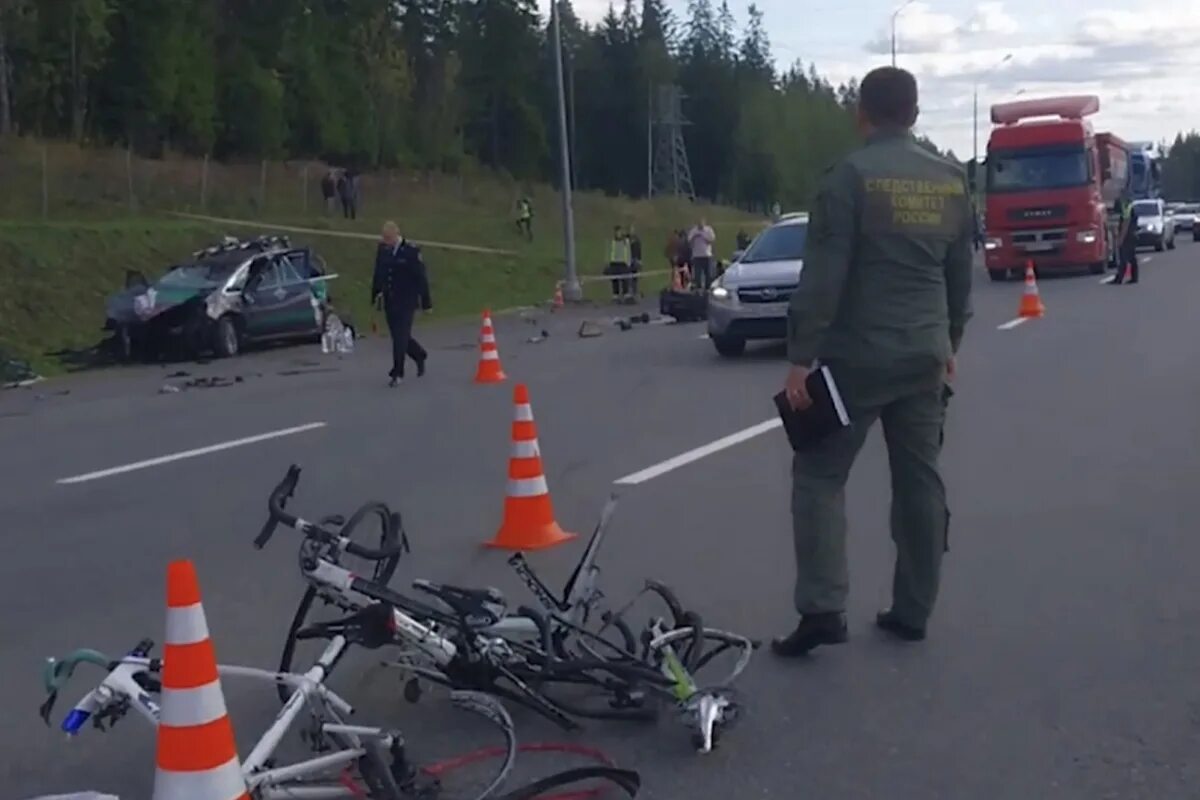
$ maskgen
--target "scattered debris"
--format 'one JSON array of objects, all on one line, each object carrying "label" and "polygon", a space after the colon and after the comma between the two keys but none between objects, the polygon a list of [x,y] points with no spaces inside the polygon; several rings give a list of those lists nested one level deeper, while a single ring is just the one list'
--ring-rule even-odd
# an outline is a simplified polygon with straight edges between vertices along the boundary
[{"label": "scattered debris", "polygon": [[623,331],[630,331],[633,327],[633,323],[631,320],[622,318],[616,320],[617,327]]},{"label": "scattered debris", "polygon": [[592,338],[602,336],[603,332],[599,325],[590,321],[584,321],[581,325],[578,331],[579,338]]},{"label": "scattered debris", "polygon": [[190,373],[186,371],[181,370],[174,373],[170,374],[165,377],[168,379],[172,379],[179,378],[190,377]]},{"label": "scattered debris", "polygon": [[292,376],[310,374],[320,373],[339,372],[340,370],[335,367],[317,367],[319,368],[283,370],[276,373],[281,376]]},{"label": "scattered debris", "polygon": [[544,341],[548,338],[550,334],[547,330],[543,329],[540,334],[528,338],[527,341],[529,343],[538,343]]},{"label": "scattered debris", "polygon": [[34,396],[35,401],[42,401],[54,397],[59,397],[71,395],[71,389],[62,389],[56,391],[45,393],[39,393]]},{"label": "scattered debris", "polygon": [[172,394],[181,392],[180,387],[172,384],[164,384],[159,390],[158,394]]}]

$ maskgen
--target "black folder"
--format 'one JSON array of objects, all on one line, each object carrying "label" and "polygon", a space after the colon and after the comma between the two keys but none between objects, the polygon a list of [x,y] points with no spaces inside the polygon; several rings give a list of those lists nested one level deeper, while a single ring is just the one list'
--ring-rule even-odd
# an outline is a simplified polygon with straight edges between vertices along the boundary
[{"label": "black folder", "polygon": [[811,447],[837,431],[848,427],[851,423],[838,388],[828,367],[820,366],[809,373],[806,383],[807,392],[813,404],[802,410],[794,410],[783,391],[775,395],[773,399],[792,449],[798,452]]}]

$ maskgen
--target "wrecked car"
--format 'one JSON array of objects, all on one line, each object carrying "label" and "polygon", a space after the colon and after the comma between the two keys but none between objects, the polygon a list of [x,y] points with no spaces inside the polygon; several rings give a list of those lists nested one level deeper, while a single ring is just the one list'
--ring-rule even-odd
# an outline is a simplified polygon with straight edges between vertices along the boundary
[{"label": "wrecked car", "polygon": [[286,237],[261,237],[247,241],[226,238],[222,243],[194,253],[189,261],[172,266],[160,279],[150,282],[139,272],[127,272],[125,289],[107,298],[105,329],[111,332],[114,354],[121,360],[162,357],[175,351],[193,357],[210,353],[220,357],[233,357],[250,343],[288,339],[318,340],[331,313],[328,281],[338,276],[326,274],[320,259],[308,248],[292,248]]}]

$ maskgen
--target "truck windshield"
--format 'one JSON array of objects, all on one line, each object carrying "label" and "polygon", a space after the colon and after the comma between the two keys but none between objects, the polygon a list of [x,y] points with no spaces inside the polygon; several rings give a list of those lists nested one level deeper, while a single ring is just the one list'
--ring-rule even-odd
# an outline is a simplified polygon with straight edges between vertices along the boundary
[{"label": "truck windshield", "polygon": [[1012,192],[1045,189],[1056,189],[1076,187],[1086,185],[1090,177],[1085,151],[1081,148],[1068,148],[994,152],[988,155],[987,186],[988,192]]}]

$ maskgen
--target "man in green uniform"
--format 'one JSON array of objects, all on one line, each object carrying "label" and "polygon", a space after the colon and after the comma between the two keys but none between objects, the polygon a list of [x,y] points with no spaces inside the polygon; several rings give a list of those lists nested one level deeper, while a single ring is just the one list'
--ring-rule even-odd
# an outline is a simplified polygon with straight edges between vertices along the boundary
[{"label": "man in green uniform", "polygon": [[949,516],[937,463],[944,415],[943,388],[954,375],[954,358],[968,318],[972,263],[972,211],[963,170],[919,146],[910,131],[918,116],[916,80],[905,70],[887,67],[869,72],[860,86],[858,122],[867,144],[825,173],[811,214],[803,271],[788,312],[788,356],[792,365],[784,386],[792,406],[802,409],[811,403],[804,382],[817,360],[830,368],[853,424],[794,456],[792,506],[797,574],[794,601],[801,618],[795,632],[771,643],[778,656],[801,656],[819,645],[846,642],[845,602],[848,590],[844,488],[853,462],[874,422],[881,419],[889,456],[892,485],[890,524],[897,551],[891,607],[877,616],[878,627],[904,640],[922,640],[936,598]]}]

